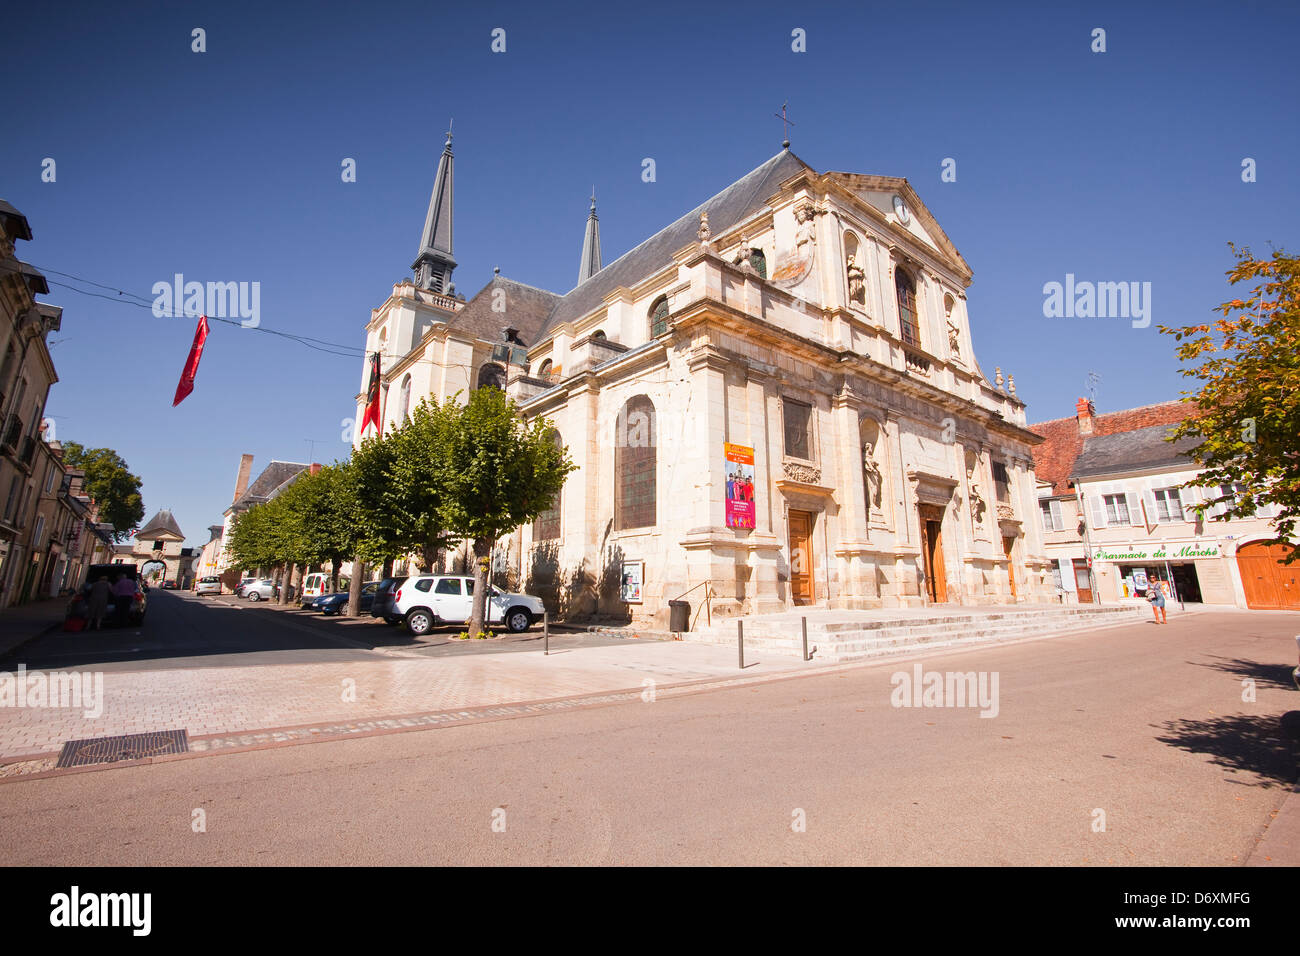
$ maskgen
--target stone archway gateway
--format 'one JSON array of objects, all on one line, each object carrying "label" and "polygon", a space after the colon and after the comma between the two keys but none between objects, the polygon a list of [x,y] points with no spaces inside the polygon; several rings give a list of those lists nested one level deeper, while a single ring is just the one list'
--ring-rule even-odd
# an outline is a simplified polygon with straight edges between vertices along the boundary
[{"label": "stone archway gateway", "polygon": [[142,563],[139,570],[139,575],[142,580],[148,580],[151,575],[158,575],[165,580],[167,566],[165,562],[159,559],[149,559]]},{"label": "stone archway gateway", "polygon": [[1254,542],[1238,548],[1236,557],[1248,608],[1260,609],[1300,609],[1300,561],[1287,565],[1282,561],[1296,549],[1289,545]]}]

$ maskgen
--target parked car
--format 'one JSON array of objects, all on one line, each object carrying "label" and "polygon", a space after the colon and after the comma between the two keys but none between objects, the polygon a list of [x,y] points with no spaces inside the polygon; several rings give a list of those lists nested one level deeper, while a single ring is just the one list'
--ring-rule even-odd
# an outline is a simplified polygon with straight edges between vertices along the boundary
[{"label": "parked car", "polygon": [[221,595],[222,591],[222,585],[219,577],[215,576],[201,577],[197,583],[195,589],[196,595],[201,596],[207,594]]},{"label": "parked car", "polygon": [[407,579],[406,577],[383,578],[378,584],[370,610],[371,616],[382,619],[389,624],[397,624],[402,623],[402,617],[393,610],[393,598],[395,593]]},{"label": "parked car", "polygon": [[[315,600],[314,608],[328,615],[339,614],[346,606],[350,596],[350,592],[344,591],[321,596]],[[359,612],[369,612],[373,605],[378,585],[378,582],[370,582],[362,585],[359,606]]]},{"label": "parked car", "polygon": [[241,597],[254,602],[262,600],[271,600],[279,596],[279,589],[272,578],[253,580],[241,585]]},{"label": "parked car", "polygon": [[313,607],[317,599],[329,594],[329,585],[330,575],[322,572],[315,572],[306,575],[301,582],[300,602],[302,607],[306,608]]},{"label": "parked car", "polygon": [[[463,624],[471,617],[474,583],[473,577],[442,575],[422,575],[408,578],[394,593],[392,615],[401,617],[410,632],[418,636],[428,633],[436,624]],[[487,624],[504,624],[512,634],[527,630],[544,613],[541,599],[533,596],[500,591],[490,586],[486,611]]]},{"label": "parked car", "polygon": [[[135,582],[135,593],[129,608],[129,621],[131,625],[138,626],[143,624],[147,609],[147,590],[135,564],[118,563],[92,565],[88,568],[84,584],[71,601],[66,616],[70,618],[75,617],[84,620],[87,614],[87,600],[91,587],[96,579],[102,576],[112,583],[119,574],[125,574]],[[111,600],[104,622],[105,626],[113,626],[117,621]]]}]

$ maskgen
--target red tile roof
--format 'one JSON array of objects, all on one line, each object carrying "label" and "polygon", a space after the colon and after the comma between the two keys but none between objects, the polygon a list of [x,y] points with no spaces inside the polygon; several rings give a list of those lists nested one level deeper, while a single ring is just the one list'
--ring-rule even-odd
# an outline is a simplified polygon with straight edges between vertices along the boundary
[{"label": "red tile roof", "polygon": [[[1035,469],[1038,479],[1051,482],[1053,495],[1067,495],[1074,489],[1070,479],[1077,458],[1082,451],[1084,438],[1079,432],[1079,423],[1076,416],[1027,425],[1028,429],[1044,437],[1047,441],[1034,449]],[[1113,412],[1093,415],[1093,435],[1108,435],[1159,425],[1175,424],[1194,414],[1196,405],[1177,400]]]}]

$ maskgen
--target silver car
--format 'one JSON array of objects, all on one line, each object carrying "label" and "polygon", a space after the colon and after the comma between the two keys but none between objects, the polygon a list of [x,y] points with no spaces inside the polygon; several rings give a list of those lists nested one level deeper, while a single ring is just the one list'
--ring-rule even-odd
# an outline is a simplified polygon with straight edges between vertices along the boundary
[{"label": "silver car", "polygon": [[195,594],[201,596],[207,594],[221,595],[222,591],[222,585],[219,577],[213,576],[199,578],[195,588]]},{"label": "silver car", "polygon": [[255,602],[262,600],[273,600],[278,594],[278,588],[272,579],[257,579],[242,586],[242,598]]}]

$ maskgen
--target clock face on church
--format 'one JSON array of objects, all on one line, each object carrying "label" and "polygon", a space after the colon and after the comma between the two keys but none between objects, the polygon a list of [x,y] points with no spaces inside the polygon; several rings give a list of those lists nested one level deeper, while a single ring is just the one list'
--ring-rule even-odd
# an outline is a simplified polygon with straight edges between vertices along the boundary
[{"label": "clock face on church", "polygon": [[893,207],[897,217],[902,224],[907,225],[910,221],[910,213],[904,199],[898,195],[894,195],[892,199]]}]

